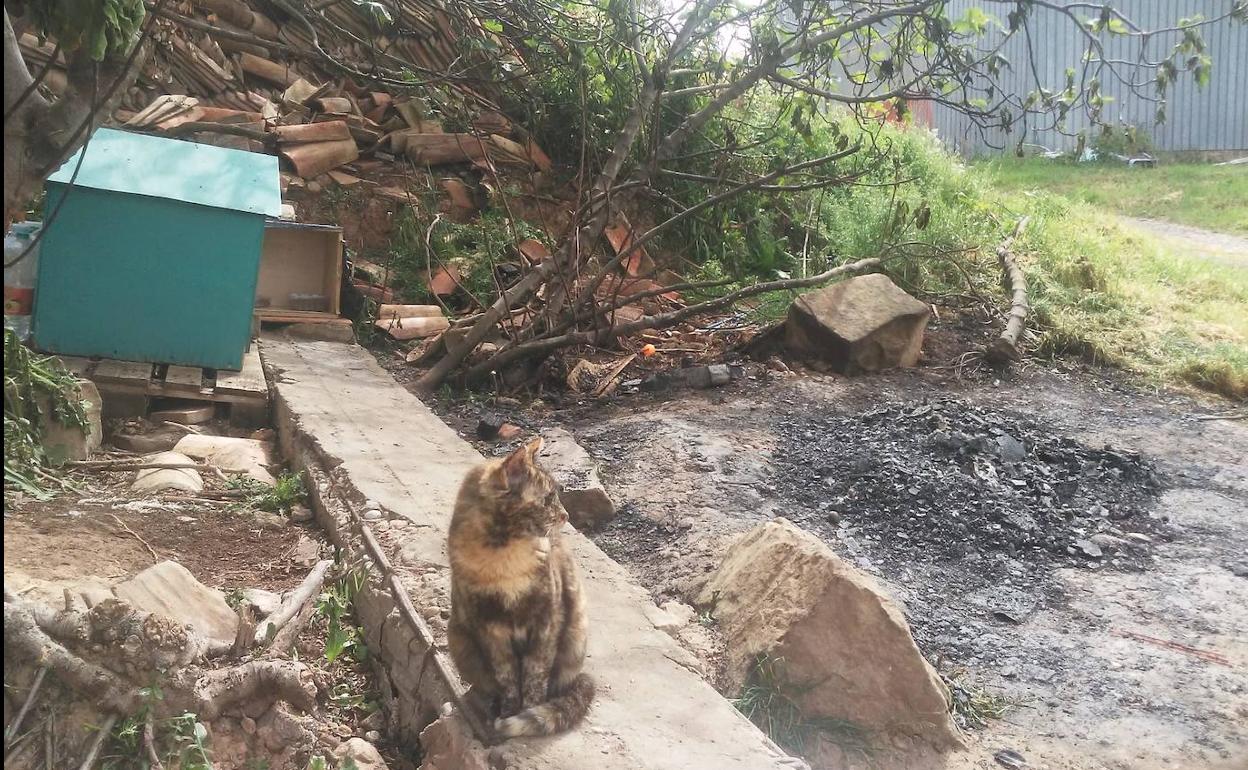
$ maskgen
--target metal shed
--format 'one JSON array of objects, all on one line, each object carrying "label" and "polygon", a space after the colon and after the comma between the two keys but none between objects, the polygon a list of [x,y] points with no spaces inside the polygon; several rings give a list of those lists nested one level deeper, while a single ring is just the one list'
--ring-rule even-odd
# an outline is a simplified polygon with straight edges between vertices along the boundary
[{"label": "metal shed", "polygon": [[35,346],[53,353],[238,371],[250,341],[252,311],[266,217],[281,213],[277,157],[102,128],[47,181],[44,209],[47,220],[41,244],[33,323]]}]

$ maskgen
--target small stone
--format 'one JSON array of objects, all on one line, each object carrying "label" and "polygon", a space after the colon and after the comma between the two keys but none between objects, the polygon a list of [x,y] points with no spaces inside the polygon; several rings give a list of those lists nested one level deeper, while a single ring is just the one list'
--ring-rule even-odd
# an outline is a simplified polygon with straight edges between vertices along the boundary
[{"label": "small stone", "polygon": [[247,716],[243,716],[240,721],[240,727],[245,734],[252,735],[256,734],[257,726],[255,720],[252,718]]},{"label": "small stone", "polygon": [[1002,460],[1006,462],[1020,462],[1024,460],[1026,456],[1026,450],[1024,444],[1013,436],[1004,433],[996,437],[996,441],[998,445],[998,453]]},{"label": "small stone", "polygon": [[1099,559],[1103,557],[1103,552],[1101,547],[1091,540],[1087,539],[1079,539],[1074,541],[1074,547],[1085,556],[1095,559]]},{"label": "small stone", "polygon": [[345,764],[348,759],[352,760],[359,770],[387,770],[387,765],[373,744],[362,738],[352,737],[337,748],[334,753],[339,762],[340,767]]},{"label": "small stone", "polygon": [[1090,537],[1089,541],[1097,546],[1104,552],[1113,552],[1119,550],[1128,543],[1125,540],[1105,533],[1100,533]]},{"label": "small stone", "polygon": [[380,510],[374,508],[374,509],[365,510],[363,514],[363,519],[370,521],[375,521],[380,520],[384,517]]},{"label": "small stone", "polygon": [[287,520],[278,514],[262,511],[256,511],[252,514],[254,522],[262,529],[269,531],[277,531],[283,529],[287,524]]},{"label": "small stone", "polygon": [[998,764],[1011,770],[1020,770],[1026,767],[1027,763],[1024,757],[1016,751],[1008,749],[1002,749],[994,754],[994,759]]},{"label": "small stone", "polygon": [[1227,564],[1226,567],[1233,575],[1244,578],[1248,578],[1248,561],[1240,561]]},{"label": "small stone", "polygon": [[379,731],[375,730],[370,730],[364,733],[364,738],[371,743],[375,743],[381,740],[381,735]]},{"label": "small stone", "polygon": [[406,519],[400,518],[390,519],[390,525],[392,529],[401,529],[407,527],[411,523]]},{"label": "small stone", "polygon": [[210,403],[206,404],[197,404],[154,411],[149,416],[150,421],[157,424],[165,422],[173,422],[185,425],[194,425],[201,424],[211,421],[215,415],[215,404]]},{"label": "small stone", "polygon": [[314,517],[312,510],[308,506],[302,505],[294,505],[289,514],[289,521],[293,523],[303,523],[311,521]]},{"label": "small stone", "polygon": [[292,562],[299,566],[306,567],[313,567],[320,559],[320,544],[315,540],[305,535],[300,535],[291,556]]},{"label": "small stone", "polygon": [[264,618],[271,614],[280,606],[282,597],[278,593],[262,589],[250,588],[242,590],[242,597],[255,607],[259,618]]},{"label": "small stone", "polygon": [[503,416],[496,413],[482,413],[479,418],[476,430],[477,436],[483,440],[493,440],[499,437],[499,433],[505,422]]}]

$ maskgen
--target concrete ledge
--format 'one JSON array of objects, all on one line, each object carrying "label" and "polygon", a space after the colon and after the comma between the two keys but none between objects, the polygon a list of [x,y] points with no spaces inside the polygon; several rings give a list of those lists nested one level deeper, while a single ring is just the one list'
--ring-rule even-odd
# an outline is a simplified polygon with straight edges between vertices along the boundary
[{"label": "concrete ledge", "polygon": [[[445,539],[454,498],[462,476],[481,456],[387,374],[364,350],[356,346],[269,336],[260,347],[272,383],[279,436],[288,459],[311,474],[314,509],[330,537],[352,558],[365,558],[358,525],[364,520],[373,528],[412,604],[431,630],[438,646],[444,645],[449,583]],[[550,738],[512,741],[488,751],[464,740],[464,767],[488,766],[518,770],[614,770],[705,770],[801,768],[806,764],[786,755],[697,675],[693,658],[646,617],[651,598],[590,541],[569,527],[566,535],[581,566],[589,599],[590,639],[586,668],[598,682],[598,697],[585,723],[578,730]],[[392,699],[392,729],[412,741],[454,694],[433,675],[432,654],[402,619],[380,576],[372,575],[357,604],[370,647],[382,664],[384,694]]]}]

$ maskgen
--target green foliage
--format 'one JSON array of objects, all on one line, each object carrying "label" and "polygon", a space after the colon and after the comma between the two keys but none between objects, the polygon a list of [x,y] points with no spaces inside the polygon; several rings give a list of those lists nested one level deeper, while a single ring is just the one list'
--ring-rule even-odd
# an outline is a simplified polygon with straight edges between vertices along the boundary
[{"label": "green foliage", "polygon": [[39,482],[38,478],[51,478],[42,467],[64,463],[65,457],[54,457],[44,446],[43,408],[48,407],[52,419],[67,427],[76,427],[85,432],[88,428],[84,402],[79,397],[79,390],[75,377],[55,358],[38,356],[22,345],[12,330],[4,329],[4,451],[5,483],[39,498],[47,497],[49,493]]},{"label": "green foliage", "polygon": [[326,619],[328,627],[325,643],[325,654],[327,661],[331,664],[345,653],[349,653],[357,660],[363,660],[367,655],[367,647],[363,644],[362,634],[359,628],[351,622],[350,615],[354,598],[366,581],[366,574],[357,570],[347,574],[319,596],[316,607],[316,613]]},{"label": "green foliage", "polygon": [[55,38],[67,52],[84,48],[92,59],[98,62],[110,56],[122,56],[128,53],[136,40],[145,12],[143,0],[32,0],[25,5],[30,10],[36,29],[43,35]]},{"label": "green foliage", "polygon": [[303,503],[306,498],[303,476],[301,472],[283,472],[272,486],[247,476],[236,476],[230,480],[229,487],[247,492],[246,504],[257,510],[275,513],[288,514],[292,508]]},{"label": "green foliage", "polygon": [[1133,157],[1142,153],[1149,153],[1153,148],[1152,141],[1146,132],[1133,125],[1126,124],[1116,125],[1107,124],[1098,131],[1092,146],[1099,159],[1109,162],[1119,162],[1115,156]]},{"label": "green foliage", "polygon": [[551,245],[544,232],[525,221],[508,217],[505,210],[491,208],[472,221],[462,224],[434,218],[410,207],[399,215],[390,244],[390,253],[379,258],[389,264],[393,277],[391,284],[405,301],[430,303],[433,299],[426,290],[429,273],[445,265],[458,269],[463,290],[479,304],[487,304],[498,294],[500,266],[517,263],[520,258],[515,248],[522,241],[530,238]]}]

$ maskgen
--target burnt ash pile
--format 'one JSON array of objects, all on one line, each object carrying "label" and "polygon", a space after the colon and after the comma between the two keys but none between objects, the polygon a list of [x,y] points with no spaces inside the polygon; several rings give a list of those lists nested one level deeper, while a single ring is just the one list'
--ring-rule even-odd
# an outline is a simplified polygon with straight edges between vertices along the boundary
[{"label": "burnt ash pile", "polygon": [[773,487],[802,507],[794,516],[810,529],[848,529],[861,540],[878,542],[881,551],[923,561],[950,561],[996,553],[1024,562],[1054,562],[1139,567],[1149,559],[1149,543],[1166,527],[1148,514],[1162,486],[1152,464],[1134,453],[1088,447],[1019,415],[975,406],[953,399],[887,405],[861,414],[828,412],[826,406],[791,410],[777,425],[782,441],[773,456]]}]

